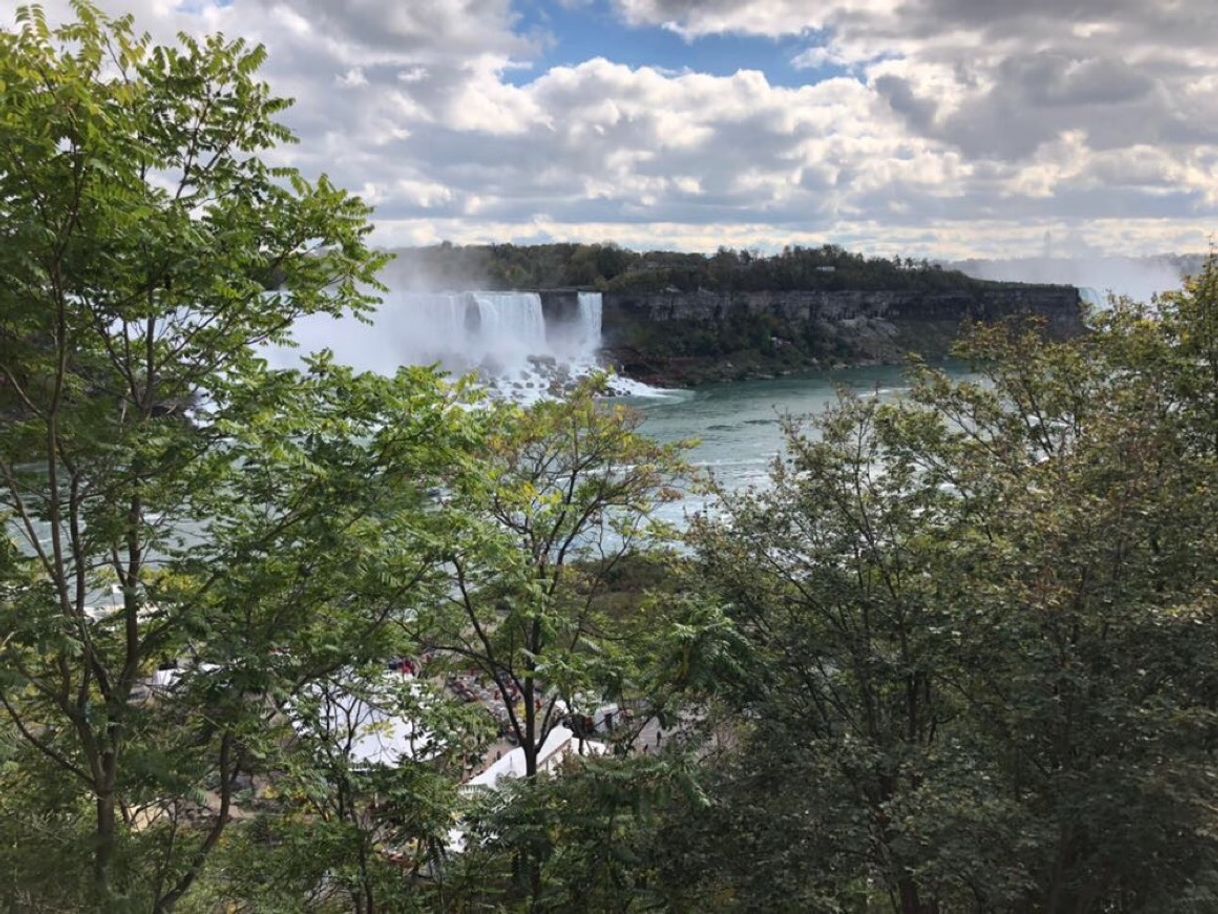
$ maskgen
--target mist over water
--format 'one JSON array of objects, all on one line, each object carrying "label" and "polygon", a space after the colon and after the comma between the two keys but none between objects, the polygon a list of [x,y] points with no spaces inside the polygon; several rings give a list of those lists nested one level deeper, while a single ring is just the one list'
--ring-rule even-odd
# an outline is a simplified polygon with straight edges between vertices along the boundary
[{"label": "mist over water", "polygon": [[1124,296],[1140,302],[1148,302],[1157,294],[1180,289],[1183,279],[1180,266],[1169,261],[1147,258],[1096,257],[1086,258],[1037,257],[996,260],[972,260],[954,263],[950,266],[978,279],[1014,282],[1061,284],[1077,286],[1088,303],[1103,307],[1107,306],[1109,295]]},{"label": "mist over water", "polygon": [[560,322],[547,327],[547,335],[552,351],[564,358],[576,361],[594,360],[601,346],[602,340],[603,305],[601,293],[579,292],[577,300],[578,309],[575,321]]}]

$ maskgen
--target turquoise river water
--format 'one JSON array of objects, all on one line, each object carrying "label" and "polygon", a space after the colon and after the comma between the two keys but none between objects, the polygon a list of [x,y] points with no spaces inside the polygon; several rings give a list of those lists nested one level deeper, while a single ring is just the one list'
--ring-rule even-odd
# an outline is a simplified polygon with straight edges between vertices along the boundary
[{"label": "turquoise river water", "polygon": [[[642,431],[663,442],[697,440],[697,445],[688,455],[692,465],[710,473],[729,490],[765,484],[771,462],[783,450],[782,420],[783,416],[807,417],[821,413],[836,401],[841,388],[866,396],[894,397],[909,389],[904,367],[882,366],[850,369],[806,377],[724,383],[686,391],[674,391],[664,397],[632,398],[628,401],[645,415]],[[702,508],[703,499],[691,497],[663,511],[664,518],[680,523],[685,512]]]}]

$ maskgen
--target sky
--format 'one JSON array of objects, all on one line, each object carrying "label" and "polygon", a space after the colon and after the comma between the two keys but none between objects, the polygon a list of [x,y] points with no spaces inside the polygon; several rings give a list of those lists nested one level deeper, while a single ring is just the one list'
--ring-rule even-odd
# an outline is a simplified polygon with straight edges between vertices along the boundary
[{"label": "sky", "polygon": [[[788,244],[834,243],[871,254],[959,258],[1042,254],[1081,255],[1204,251],[1218,228],[1218,4],[1211,0],[291,0],[99,0],[104,11],[135,13],[137,26],[167,41],[179,30],[223,33],[266,44],[270,55],[264,74],[276,91],[297,101],[283,119],[302,141],[276,155],[311,177],[324,172],[376,206],[376,240],[383,245],[490,242],[613,241],[629,247],[712,251],[722,245],[770,251]],[[68,17],[66,0],[43,3],[52,20]],[[0,0],[0,21],[10,28],[16,2]]]}]

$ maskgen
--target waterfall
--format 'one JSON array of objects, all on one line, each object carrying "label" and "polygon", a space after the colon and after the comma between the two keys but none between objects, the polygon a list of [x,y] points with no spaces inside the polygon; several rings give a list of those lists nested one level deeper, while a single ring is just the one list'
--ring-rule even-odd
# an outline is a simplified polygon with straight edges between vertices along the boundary
[{"label": "waterfall", "polygon": [[603,301],[600,293],[580,292],[578,296],[578,322],[577,339],[583,355],[594,358],[601,345],[603,310]]},{"label": "waterfall", "polygon": [[477,315],[476,321],[467,320],[464,334],[446,341],[458,359],[455,369],[463,360],[469,368],[482,368],[486,374],[499,375],[527,365],[529,358],[548,354],[545,320],[540,297],[537,293],[507,292],[464,293]]},{"label": "waterfall", "polygon": [[581,378],[598,371],[603,309],[601,293],[580,291],[565,311],[560,308],[552,326],[548,326],[540,293],[511,291],[413,292],[394,290],[388,293],[368,324],[348,318],[337,321],[320,314],[296,322],[293,334],[301,348],[294,353],[280,350],[270,353],[271,361],[285,367],[299,362],[298,353],[331,348],[338,360],[358,368],[389,375],[402,365],[438,363],[455,375],[475,371],[491,389],[504,396],[524,400],[559,394]]},{"label": "waterfall", "polygon": [[[358,327],[345,320],[336,331],[331,322],[320,343],[332,347],[340,358],[359,367],[383,372],[395,370],[400,365],[437,363],[457,373],[480,368],[494,375],[527,364],[529,357],[547,355],[546,325],[538,293],[512,292],[455,292],[433,293],[392,291],[373,317],[373,326]],[[297,328],[297,338],[309,346],[313,328],[302,322]]]},{"label": "waterfall", "polygon": [[1081,287],[1078,289],[1080,298],[1085,305],[1094,310],[1107,310],[1109,303],[1107,294],[1095,288],[1089,287]]}]

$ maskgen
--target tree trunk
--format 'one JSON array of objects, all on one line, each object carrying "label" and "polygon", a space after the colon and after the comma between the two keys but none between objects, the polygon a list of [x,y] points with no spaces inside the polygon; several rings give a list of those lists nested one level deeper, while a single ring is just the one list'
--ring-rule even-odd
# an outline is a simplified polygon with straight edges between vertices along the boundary
[{"label": "tree trunk", "polygon": [[[537,743],[538,735],[537,731],[536,708],[533,701],[533,681],[531,677],[525,681],[523,690],[525,725],[525,738],[522,744],[525,759],[526,781],[531,784],[535,783],[538,770],[538,759],[540,747]],[[537,911],[542,890],[541,860],[531,847],[526,852],[525,865],[527,869],[531,902],[529,911]]]},{"label": "tree trunk", "polygon": [[[94,863],[94,891],[99,909],[105,909],[111,900],[113,859],[117,840],[115,795],[111,786],[96,791],[96,817]],[[108,754],[103,762],[108,774],[113,767]]]}]

